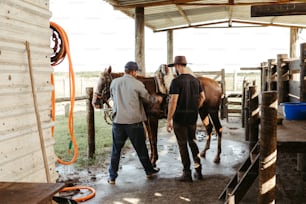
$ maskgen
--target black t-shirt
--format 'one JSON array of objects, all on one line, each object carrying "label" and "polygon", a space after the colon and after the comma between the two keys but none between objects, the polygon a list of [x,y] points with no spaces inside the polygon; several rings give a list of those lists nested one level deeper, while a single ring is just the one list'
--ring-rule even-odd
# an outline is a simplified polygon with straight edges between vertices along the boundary
[{"label": "black t-shirt", "polygon": [[187,125],[196,123],[198,115],[198,104],[199,100],[200,92],[202,92],[202,88],[199,80],[191,75],[189,74],[181,74],[176,78],[172,80],[169,93],[172,94],[179,94],[177,105],[173,118],[173,121],[179,124],[183,124]]}]

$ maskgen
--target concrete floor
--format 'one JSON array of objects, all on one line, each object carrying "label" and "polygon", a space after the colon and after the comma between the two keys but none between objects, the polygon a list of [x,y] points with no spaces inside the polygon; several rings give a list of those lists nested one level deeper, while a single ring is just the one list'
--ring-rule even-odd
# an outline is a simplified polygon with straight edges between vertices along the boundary
[{"label": "concrete floor", "polygon": [[[227,122],[223,121],[223,135],[221,161],[220,164],[215,164],[213,160],[215,156],[217,148],[217,142],[216,137],[212,137],[211,148],[207,153],[206,159],[202,159],[202,161],[204,179],[200,181],[196,180],[191,183],[184,183],[175,181],[175,177],[182,173],[182,166],[175,137],[173,133],[167,133],[165,128],[161,127],[159,131],[158,149],[159,151],[159,159],[157,166],[161,169],[157,177],[153,180],[147,180],[142,167],[134,151],[124,155],[121,161],[121,166],[118,177],[116,181],[116,185],[109,185],[107,182],[107,174],[100,177],[95,183],[96,195],[94,198],[82,203],[89,204],[103,203],[116,204],[129,204],[152,203],[158,203],[158,204],[175,202],[176,203],[206,203],[213,204],[224,203],[224,200],[219,200],[218,197],[230,179],[236,172],[236,170],[248,155],[248,145],[244,140],[243,134],[244,129],[241,128],[241,123],[238,121]],[[200,127],[197,135],[199,148],[203,150],[207,138],[203,137],[204,133]],[[248,200],[244,203],[250,203]]]},{"label": "concrete floor", "polygon": [[[202,171],[204,179],[200,181],[196,180],[191,183],[184,183],[175,181],[175,177],[181,175],[182,167],[174,133],[170,134],[166,132],[165,127],[160,127],[158,143],[159,158],[157,166],[161,169],[157,177],[153,180],[147,180],[142,167],[133,149],[123,154],[120,165],[119,176],[116,181],[116,185],[111,185],[107,183],[107,166],[103,167],[94,172],[86,172],[84,176],[78,174],[78,177],[87,177],[89,173],[96,179],[89,179],[88,184],[96,190],[96,197],[81,203],[88,204],[167,204],[171,203],[182,204],[192,203],[207,204],[220,204],[226,202],[218,198],[230,180],[236,173],[236,171],[248,156],[249,151],[248,142],[245,141],[245,129],[241,127],[241,122],[239,118],[231,118],[228,123],[226,120],[221,121],[223,129],[222,151],[220,165],[213,162],[217,149],[217,141],[215,137],[212,137],[211,148],[207,153],[206,159],[201,160],[203,168]],[[278,154],[277,162],[276,183],[276,204],[306,204],[306,177],[305,173],[296,171],[296,154],[288,154]],[[258,196],[258,177],[250,187],[240,204],[256,204]],[[204,148],[206,141],[206,137],[203,137],[204,133],[203,127],[199,126],[197,135],[200,151]],[[165,123],[160,123],[161,126]]]}]

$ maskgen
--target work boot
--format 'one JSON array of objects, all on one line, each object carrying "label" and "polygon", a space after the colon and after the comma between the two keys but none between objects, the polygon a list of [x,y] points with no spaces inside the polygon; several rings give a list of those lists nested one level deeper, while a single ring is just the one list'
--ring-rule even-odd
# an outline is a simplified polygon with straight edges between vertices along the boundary
[{"label": "work boot", "polygon": [[160,168],[153,168],[153,171],[149,173],[146,175],[147,179],[151,179],[155,177],[155,176],[160,170]]},{"label": "work boot", "polygon": [[182,182],[192,182],[193,180],[192,181],[191,171],[190,173],[186,173],[184,172],[182,176],[178,177],[175,178],[175,180]]},{"label": "work boot", "polygon": [[201,166],[197,168],[195,168],[195,170],[194,177],[198,180],[202,180],[203,179],[202,170]]}]

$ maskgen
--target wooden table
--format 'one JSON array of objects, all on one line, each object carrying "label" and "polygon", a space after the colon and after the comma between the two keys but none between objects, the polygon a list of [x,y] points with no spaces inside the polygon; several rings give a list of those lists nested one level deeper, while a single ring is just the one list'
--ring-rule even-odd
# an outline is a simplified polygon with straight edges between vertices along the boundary
[{"label": "wooden table", "polygon": [[277,126],[277,145],[278,151],[282,152],[295,153],[306,153],[306,120],[283,120],[282,124]]},{"label": "wooden table", "polygon": [[55,194],[63,188],[65,184],[63,183],[37,183],[17,182],[0,182],[0,203],[7,204],[48,204],[52,203],[52,198],[54,194]]}]

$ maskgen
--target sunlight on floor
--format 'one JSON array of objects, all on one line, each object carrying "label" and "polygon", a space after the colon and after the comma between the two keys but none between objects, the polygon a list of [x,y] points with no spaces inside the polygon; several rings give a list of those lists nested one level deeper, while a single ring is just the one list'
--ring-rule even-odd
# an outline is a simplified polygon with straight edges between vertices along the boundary
[{"label": "sunlight on floor", "polygon": [[190,202],[192,201],[188,198],[180,196],[179,198],[182,200],[189,202]]}]

